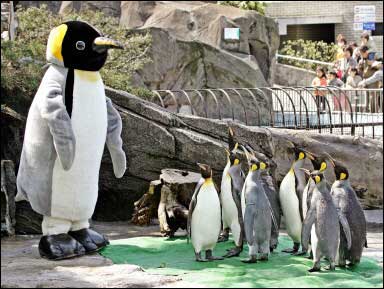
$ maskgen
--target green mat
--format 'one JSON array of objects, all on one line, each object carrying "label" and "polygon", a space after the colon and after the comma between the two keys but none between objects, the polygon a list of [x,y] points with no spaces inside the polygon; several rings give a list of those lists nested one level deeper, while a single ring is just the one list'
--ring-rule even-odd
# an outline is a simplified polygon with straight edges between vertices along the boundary
[{"label": "green mat", "polygon": [[[292,287],[296,288],[303,287],[353,287],[357,288],[372,287],[383,287],[382,269],[375,260],[368,258],[363,258],[361,263],[355,269],[343,269],[337,268],[334,272],[324,271],[313,273],[306,272],[312,265],[312,261],[303,257],[296,257],[279,251],[284,248],[291,247],[291,242],[288,237],[280,237],[278,250],[270,255],[269,261],[252,264],[245,264],[239,261],[248,256],[248,248],[244,245],[244,250],[240,256],[219,261],[200,263],[195,261],[192,243],[187,244],[186,237],[171,239],[156,237],[140,237],[113,241],[111,245],[101,251],[102,255],[110,259],[116,264],[135,264],[140,266],[150,273],[164,275],[180,275],[184,281],[208,287]],[[220,257],[226,253],[226,249],[233,246],[233,241],[217,244],[213,254]],[[325,261],[323,266],[329,265]]]}]

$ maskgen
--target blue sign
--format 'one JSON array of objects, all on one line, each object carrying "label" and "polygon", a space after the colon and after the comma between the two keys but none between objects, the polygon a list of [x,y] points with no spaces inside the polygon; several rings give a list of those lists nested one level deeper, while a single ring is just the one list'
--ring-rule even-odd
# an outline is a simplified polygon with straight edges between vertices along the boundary
[{"label": "blue sign", "polygon": [[363,30],[375,30],[375,22],[364,22],[363,25]]}]

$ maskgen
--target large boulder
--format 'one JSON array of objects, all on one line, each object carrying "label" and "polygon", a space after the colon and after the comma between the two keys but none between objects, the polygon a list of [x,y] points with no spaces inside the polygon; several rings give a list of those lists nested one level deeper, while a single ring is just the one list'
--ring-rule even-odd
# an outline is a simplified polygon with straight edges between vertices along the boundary
[{"label": "large boulder", "polygon": [[105,15],[115,17],[119,17],[120,15],[120,2],[122,1],[62,1],[59,12],[60,14],[64,14],[76,11],[76,12],[90,10],[102,11]]},{"label": "large boulder", "polygon": [[[220,49],[216,52],[215,61],[219,64],[226,55],[220,55],[223,49],[251,64],[261,75],[253,80],[256,86],[263,86],[265,81],[271,82],[275,53],[279,45],[279,37],[277,25],[272,18],[265,17],[254,11],[249,11],[236,8],[198,1],[122,1],[121,10],[120,24],[126,27],[139,29],[156,28],[166,31],[172,36],[180,40],[202,43]],[[224,40],[224,28],[240,28],[240,40]],[[222,84],[216,87],[228,87],[223,76]],[[158,40],[167,43],[167,38]],[[173,53],[172,45],[167,48]]]},{"label": "large boulder", "polygon": [[[219,186],[223,169],[226,162],[226,156],[223,148],[227,141],[227,133],[229,124],[233,129],[237,140],[251,144],[256,149],[270,157],[277,163],[276,176],[278,184],[287,172],[293,160],[293,154],[289,152],[289,145],[288,140],[296,143],[315,153],[325,151],[331,154],[336,159],[346,164],[350,171],[352,185],[359,193],[366,207],[382,207],[383,193],[383,173],[382,169],[383,157],[383,146],[380,141],[363,138],[356,138],[349,136],[339,136],[307,132],[250,126],[246,126],[237,122],[209,119],[187,115],[171,113],[152,103],[147,102],[127,93],[107,88],[107,95],[111,97],[121,115],[123,122],[123,136],[124,148],[127,155],[127,171],[123,179],[114,179],[110,158],[106,152],[100,175],[100,193],[94,219],[112,220],[129,219],[133,211],[133,204],[146,192],[151,181],[157,178],[163,168],[172,168],[198,172],[197,162],[207,163],[212,167],[215,181]],[[326,177],[332,182],[335,176],[330,172]],[[307,162],[308,168],[312,167]]]}]

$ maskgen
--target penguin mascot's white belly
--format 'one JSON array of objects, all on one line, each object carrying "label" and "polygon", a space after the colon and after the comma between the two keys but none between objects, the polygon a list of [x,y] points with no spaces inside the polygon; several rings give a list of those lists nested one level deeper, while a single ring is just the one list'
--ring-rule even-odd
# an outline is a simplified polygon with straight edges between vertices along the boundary
[{"label": "penguin mascot's white belly", "polygon": [[299,200],[296,194],[296,184],[295,177],[293,169],[291,169],[281,182],[279,193],[280,200],[281,206],[283,213],[288,234],[294,242],[301,243],[301,235],[302,223],[299,208]]},{"label": "penguin mascot's white belly", "polygon": [[222,215],[223,225],[224,229],[228,227],[231,228],[233,234],[233,222],[237,222],[238,224],[238,210],[232,194],[232,183],[230,175],[226,172],[225,175],[222,180],[221,187],[221,193],[220,195],[221,199],[222,211]]},{"label": "penguin mascot's white belly", "polygon": [[99,173],[102,156],[106,140],[107,128],[107,112],[105,92],[103,83],[99,72],[93,72],[74,70],[73,96],[73,100],[71,120],[76,142],[75,156],[71,170],[64,171],[58,159],[56,159],[53,171],[52,186],[52,199],[51,216],[72,221],[89,219],[92,215],[97,201]]},{"label": "penguin mascot's white belly", "polygon": [[203,250],[211,250],[215,247],[221,228],[220,203],[217,191],[212,181],[208,182],[205,182],[201,187],[197,197],[197,201],[192,215],[191,226],[191,238],[194,249],[195,247],[195,252],[199,253]]}]

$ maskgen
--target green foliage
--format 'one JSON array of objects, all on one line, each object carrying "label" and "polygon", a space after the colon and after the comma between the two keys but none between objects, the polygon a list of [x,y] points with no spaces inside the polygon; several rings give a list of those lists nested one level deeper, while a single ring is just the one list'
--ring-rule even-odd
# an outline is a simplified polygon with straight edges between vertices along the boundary
[{"label": "green foliage", "polygon": [[256,11],[262,15],[266,15],[265,14],[266,3],[259,1],[217,1],[218,4],[227,6],[231,6],[242,9],[247,10],[251,10]]},{"label": "green foliage", "polygon": [[[337,52],[337,47],[334,43],[329,44],[323,41],[313,41],[300,39],[298,40],[289,40],[283,42],[283,48],[279,52],[279,54],[320,61],[332,63],[335,59],[335,56]],[[292,65],[298,67],[308,69],[315,70],[318,64],[287,59],[281,59],[280,63]]]},{"label": "green foliage", "polygon": [[16,40],[12,41],[1,41],[1,88],[3,96],[1,102],[9,105],[22,113],[28,108],[31,101],[45,72],[43,68],[45,63],[46,45],[50,30],[66,20],[82,20],[92,24],[107,36],[119,41],[125,46],[125,50],[111,50],[106,63],[100,72],[106,85],[118,89],[130,92],[146,98],[151,95],[150,91],[143,88],[133,88],[130,81],[134,71],[151,61],[146,52],[151,43],[151,36],[145,33],[139,34],[133,34],[127,29],[119,26],[118,19],[105,16],[102,12],[88,11],[81,13],[74,13],[64,16],[53,14],[43,4],[40,8],[33,7],[25,9],[19,8],[17,12],[19,23]]}]

